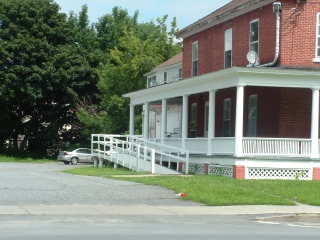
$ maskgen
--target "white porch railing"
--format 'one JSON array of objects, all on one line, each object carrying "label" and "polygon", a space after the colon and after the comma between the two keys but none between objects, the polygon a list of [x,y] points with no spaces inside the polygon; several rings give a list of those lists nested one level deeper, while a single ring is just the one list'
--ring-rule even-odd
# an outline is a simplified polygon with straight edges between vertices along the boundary
[{"label": "white porch railing", "polygon": [[183,156],[180,155],[181,150],[168,146],[161,146],[161,150],[159,144],[153,143],[150,141],[146,141],[139,137],[132,137],[124,135],[93,134],[92,134],[91,145],[91,151],[94,156],[100,159],[105,159],[138,172],[143,171],[154,173],[159,173],[174,174],[173,170],[161,166],[163,161],[169,161],[169,168],[171,162],[176,162],[177,170],[178,172],[179,162],[185,162],[185,173],[188,173],[189,159],[189,155],[188,153]]},{"label": "white porch railing", "polygon": [[299,139],[277,138],[243,138],[243,154],[249,156],[276,156],[299,157],[311,157],[311,140],[307,139]]},{"label": "white porch railing", "polygon": [[[311,157],[311,139],[285,138],[270,138],[248,137],[244,137],[242,141],[242,156],[269,156],[273,157],[277,156],[288,157]],[[192,154],[226,155],[235,155],[235,137],[217,137],[210,140],[211,145],[209,149],[208,138],[190,138],[186,139],[186,149]],[[176,138],[174,139],[167,139],[163,142],[168,145],[172,145],[177,147],[181,147],[181,139]],[[319,142],[319,153],[320,151],[320,140]]]}]

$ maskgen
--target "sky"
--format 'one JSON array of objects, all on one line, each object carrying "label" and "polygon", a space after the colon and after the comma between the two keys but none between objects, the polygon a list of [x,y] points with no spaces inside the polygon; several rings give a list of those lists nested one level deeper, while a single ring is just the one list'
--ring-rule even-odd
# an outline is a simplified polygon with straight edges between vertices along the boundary
[{"label": "sky", "polygon": [[180,30],[212,12],[231,1],[232,0],[54,0],[61,8],[61,12],[69,14],[70,10],[78,14],[84,4],[88,6],[88,15],[91,23],[97,22],[99,18],[106,14],[110,14],[113,7],[117,6],[127,10],[131,17],[137,9],[139,12],[138,22],[142,23],[144,22],[155,21],[158,17],[162,18],[166,13],[168,16],[167,23],[170,23],[175,16],[176,18],[178,27]]}]

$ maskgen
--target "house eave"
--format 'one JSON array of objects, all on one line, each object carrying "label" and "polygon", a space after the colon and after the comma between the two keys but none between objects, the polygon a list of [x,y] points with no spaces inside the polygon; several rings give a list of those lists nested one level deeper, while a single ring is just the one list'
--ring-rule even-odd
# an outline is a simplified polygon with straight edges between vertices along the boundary
[{"label": "house eave", "polygon": [[170,83],[151,88],[125,94],[123,96],[131,99],[131,104],[135,105],[144,104],[142,103],[157,101],[161,99],[166,99],[178,97],[215,90],[234,87],[241,85],[246,86],[277,87],[304,88],[311,88],[320,89],[320,71],[273,68],[248,68],[234,67],[232,68],[226,69],[175,82]]},{"label": "house eave", "polygon": [[146,77],[148,77],[148,76],[156,74],[159,71],[163,71],[169,69],[175,68],[182,67],[182,62],[178,63],[162,67],[155,68],[151,71],[143,75]]},{"label": "house eave", "polygon": [[195,25],[191,24],[190,26],[183,29],[176,34],[177,38],[186,38],[190,36],[198,33],[207,29],[228,21],[251,11],[255,10],[272,3],[275,1],[273,0],[256,0],[241,5],[228,11],[227,11],[208,19],[204,22],[203,21],[199,21],[199,23]]}]

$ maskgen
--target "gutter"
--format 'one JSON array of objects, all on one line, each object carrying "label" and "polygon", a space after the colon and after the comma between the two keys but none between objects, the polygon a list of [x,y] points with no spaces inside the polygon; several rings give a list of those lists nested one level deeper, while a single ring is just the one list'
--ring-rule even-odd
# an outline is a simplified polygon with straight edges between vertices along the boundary
[{"label": "gutter", "polygon": [[255,66],[257,67],[269,67],[274,66],[277,62],[279,57],[280,47],[280,20],[281,11],[282,7],[281,2],[274,2],[273,5],[273,10],[275,14],[276,18],[276,39],[275,54],[274,58],[272,62],[260,65]]}]

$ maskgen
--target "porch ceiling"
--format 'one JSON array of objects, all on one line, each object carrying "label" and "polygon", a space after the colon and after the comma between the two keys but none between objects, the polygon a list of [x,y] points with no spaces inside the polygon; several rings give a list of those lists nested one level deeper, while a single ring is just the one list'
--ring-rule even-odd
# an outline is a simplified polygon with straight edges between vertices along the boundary
[{"label": "porch ceiling", "polygon": [[158,101],[162,99],[168,99],[199,93],[239,86],[251,86],[274,87],[306,88],[311,88],[320,89],[320,71],[297,70],[276,68],[246,68],[234,67],[231,68],[199,76],[182,80],[180,81],[162,85],[152,88],[145,89],[138,91],[125,94],[122,96],[131,98],[131,104],[136,105]]}]

